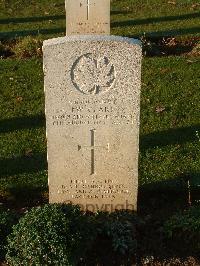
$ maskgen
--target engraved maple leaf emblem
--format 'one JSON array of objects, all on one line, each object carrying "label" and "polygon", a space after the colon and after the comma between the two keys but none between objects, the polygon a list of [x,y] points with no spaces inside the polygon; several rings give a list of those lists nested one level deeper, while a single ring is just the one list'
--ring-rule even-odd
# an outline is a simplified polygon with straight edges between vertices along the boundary
[{"label": "engraved maple leaf emblem", "polygon": [[72,68],[72,81],[75,87],[81,92],[85,94],[89,94],[93,95],[101,93],[106,91],[111,88],[115,80],[115,70],[114,66],[110,63],[108,58],[106,57],[96,58],[91,54],[86,54],[77,59]]}]

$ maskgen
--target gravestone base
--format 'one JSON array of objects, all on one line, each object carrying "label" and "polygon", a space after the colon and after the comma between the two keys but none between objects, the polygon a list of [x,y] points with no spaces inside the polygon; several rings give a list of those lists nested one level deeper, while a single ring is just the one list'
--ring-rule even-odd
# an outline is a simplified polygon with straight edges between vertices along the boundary
[{"label": "gravestone base", "polygon": [[113,211],[117,209],[124,209],[137,210],[138,174],[139,121],[140,107],[141,65],[142,51],[139,41],[131,39],[113,36],[72,36],[48,40],[44,42],[43,50],[44,56],[45,92],[48,158],[49,193],[50,203],[66,203],[79,204],[83,210],[96,211]]}]

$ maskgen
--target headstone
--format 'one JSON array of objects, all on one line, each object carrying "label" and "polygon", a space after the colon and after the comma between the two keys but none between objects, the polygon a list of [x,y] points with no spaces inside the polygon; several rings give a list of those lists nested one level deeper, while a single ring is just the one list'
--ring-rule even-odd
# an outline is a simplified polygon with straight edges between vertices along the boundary
[{"label": "headstone", "polygon": [[65,0],[66,12],[66,31],[67,35],[92,35],[90,34],[99,35],[110,35],[110,0]]},{"label": "headstone", "polygon": [[129,209],[136,210],[137,206],[138,176],[139,119],[140,101],[141,67],[141,47],[139,41],[126,38],[110,36],[70,36],[45,41],[43,46],[44,60],[46,116],[47,126],[48,152],[49,195],[51,203],[69,203],[78,204],[85,210],[95,211],[100,210],[113,211],[117,209]]}]

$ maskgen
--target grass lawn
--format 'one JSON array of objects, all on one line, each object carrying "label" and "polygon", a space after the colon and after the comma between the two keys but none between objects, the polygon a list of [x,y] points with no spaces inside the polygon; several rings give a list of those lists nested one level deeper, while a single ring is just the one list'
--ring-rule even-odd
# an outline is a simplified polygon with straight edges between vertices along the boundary
[{"label": "grass lawn", "polygon": [[0,63],[0,72],[1,80],[3,85],[0,89],[0,115],[1,119],[0,124],[0,163],[1,167],[0,174],[0,187],[1,195],[13,200],[25,200],[29,198],[30,201],[34,200],[31,196],[38,198],[37,192],[47,188],[46,159],[46,146],[44,114],[43,80],[42,65],[41,60],[2,60]]},{"label": "grass lawn", "polygon": [[[115,35],[130,36],[143,36],[144,32],[148,36],[185,36],[200,36],[200,5],[198,1],[186,0],[175,0],[171,1],[163,0],[113,0],[111,3],[111,23],[112,29],[111,33]],[[0,0],[0,7],[1,12],[0,17],[0,22],[1,26],[0,31],[0,39],[5,38],[11,38],[21,36],[36,34],[41,34],[48,38],[52,36],[60,36],[65,34],[65,13],[64,0],[44,0],[38,1],[32,0],[28,1],[16,0]]]}]

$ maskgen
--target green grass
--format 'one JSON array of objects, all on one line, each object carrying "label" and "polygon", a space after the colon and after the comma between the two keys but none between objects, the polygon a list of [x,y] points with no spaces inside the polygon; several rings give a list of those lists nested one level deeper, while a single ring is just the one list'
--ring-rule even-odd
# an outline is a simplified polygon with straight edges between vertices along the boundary
[{"label": "green grass", "polygon": [[[200,21],[200,6],[195,6],[194,1],[186,0],[167,1],[163,0],[126,0],[124,1],[114,0],[112,4],[113,15],[112,16],[112,30],[113,34],[131,36],[141,36],[145,33],[146,35],[155,36],[174,36],[185,35],[187,36],[191,34],[198,35],[199,37],[200,31],[199,23]],[[176,4],[169,3],[174,1]]]},{"label": "green grass", "polygon": [[0,163],[1,167],[0,174],[0,188],[1,194],[10,197],[25,200],[23,197],[31,198],[30,193],[43,188],[47,189],[46,156],[46,142],[45,133],[44,110],[43,83],[42,65],[41,60],[4,60],[0,61],[0,75],[3,86],[1,86],[0,91]]},{"label": "green grass", "polygon": [[[144,61],[143,77],[141,125],[141,140],[141,175],[140,180],[142,184],[157,182],[162,180],[174,178],[179,174],[183,172],[189,172],[191,173],[200,172],[200,140],[197,136],[196,131],[200,132],[200,114],[199,109],[200,89],[200,81],[198,73],[200,62],[197,60],[190,63],[187,58],[181,57],[170,57],[168,58],[146,58]],[[166,109],[159,113],[156,109],[161,107]]]},{"label": "green grass", "polygon": [[20,0],[16,1],[12,1],[12,4],[7,3],[8,1],[4,0],[0,2],[1,15],[0,19],[1,27],[1,32],[0,37],[5,38],[30,35],[37,34],[41,32],[45,35],[51,37],[55,33],[63,34],[65,31],[65,12],[64,1],[61,0],[57,1],[50,0],[36,1],[33,0],[29,1],[24,1]]},{"label": "green grass", "polygon": [[[198,1],[186,0],[166,1],[168,0],[113,0],[111,3],[111,18],[112,34],[126,36],[143,36],[144,34],[152,36],[196,36],[200,36],[200,13],[199,15],[200,7]],[[0,0],[0,11],[1,9],[0,22],[1,26],[0,33],[0,38],[6,38],[36,34],[40,33],[46,38],[54,36],[60,36],[65,34],[65,13],[64,0],[43,0],[39,1],[31,0],[29,1],[15,0],[16,1]]]},{"label": "green grass", "polygon": [[[181,183],[180,175],[186,174],[200,181],[200,137],[200,123],[199,103],[200,95],[200,85],[199,72],[200,62],[198,58],[174,57],[144,58],[142,73],[141,122],[140,151],[140,186],[151,186],[155,189],[172,187],[176,191]],[[3,85],[0,89],[0,162],[1,167],[0,176],[0,194],[10,201],[23,201],[22,205],[32,203],[40,199],[42,194],[47,191],[47,174],[45,129],[42,60],[38,59],[19,60],[15,59],[0,60],[0,77]]]}]

